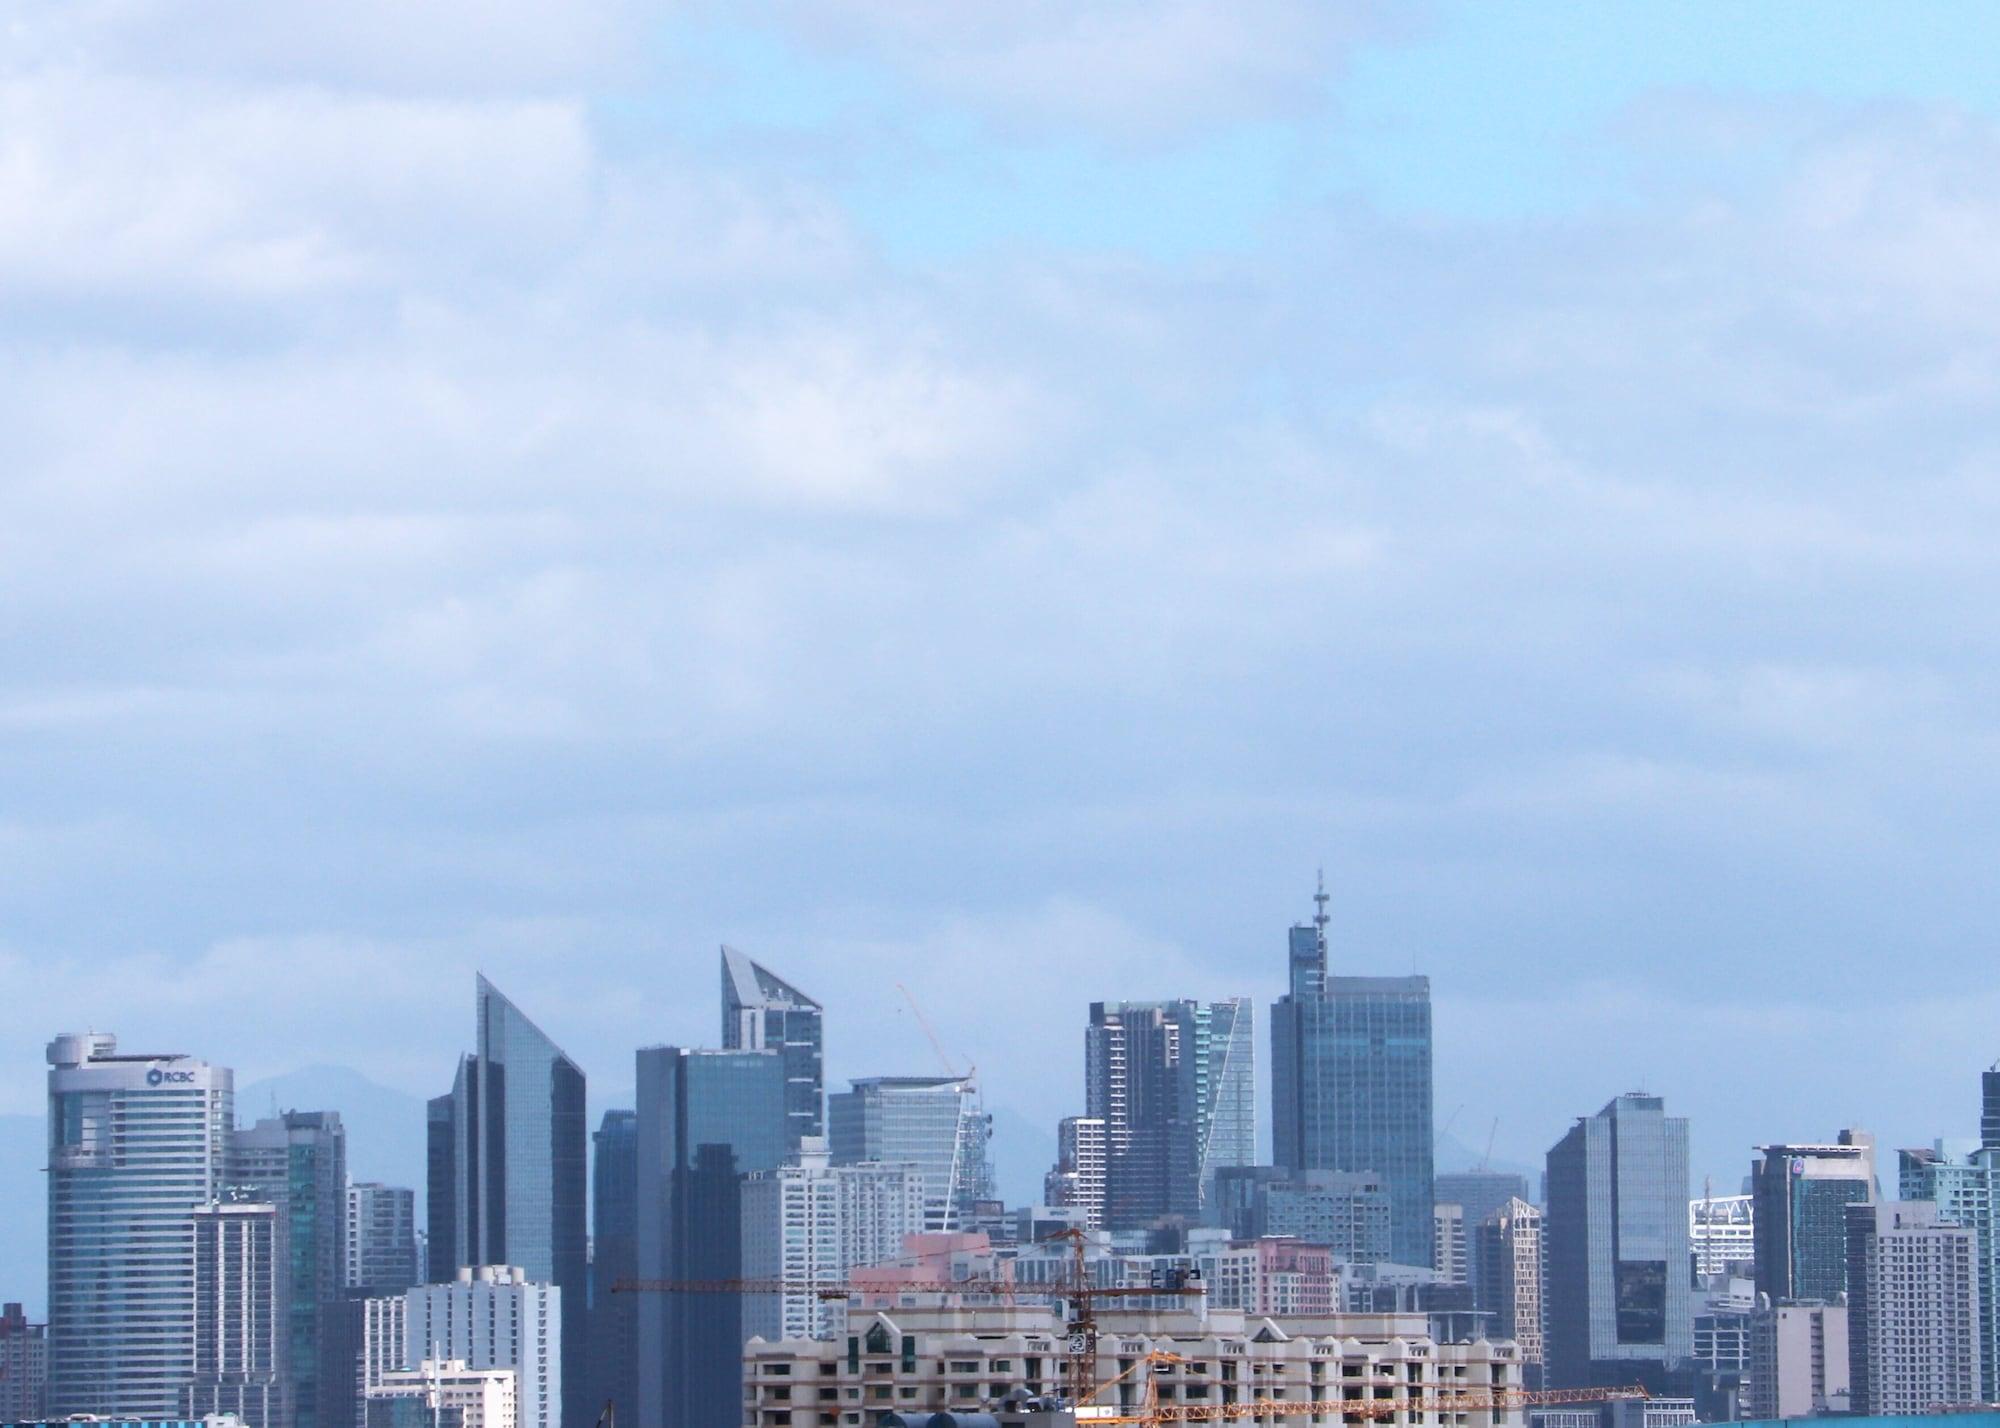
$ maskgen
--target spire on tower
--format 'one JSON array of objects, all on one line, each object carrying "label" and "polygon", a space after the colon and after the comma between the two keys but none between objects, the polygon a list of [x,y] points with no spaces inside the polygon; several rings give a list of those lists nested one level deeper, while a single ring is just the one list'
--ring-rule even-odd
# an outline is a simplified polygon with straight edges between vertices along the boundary
[{"label": "spire on tower", "polygon": [[1316,912],[1313,920],[1317,931],[1317,941],[1320,954],[1323,960],[1327,953],[1327,929],[1330,920],[1327,911],[1327,906],[1329,899],[1326,889],[1323,865],[1318,871],[1318,883],[1314,899],[1316,906]]}]

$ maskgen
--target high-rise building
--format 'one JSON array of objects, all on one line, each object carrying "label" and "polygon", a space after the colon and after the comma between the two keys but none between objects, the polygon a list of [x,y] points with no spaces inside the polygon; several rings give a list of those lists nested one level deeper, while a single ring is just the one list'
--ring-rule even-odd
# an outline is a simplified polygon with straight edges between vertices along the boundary
[{"label": "high-rise building", "polygon": [[1474,1298],[1477,1306],[1494,1314],[1493,1338],[1516,1342],[1531,1382],[1538,1380],[1544,1360],[1543,1282],[1545,1277],[1543,1217],[1540,1210],[1517,1196],[1495,1210],[1477,1228],[1474,1238]]},{"label": "high-rise building", "polygon": [[1471,1252],[1469,1228],[1465,1208],[1455,1203],[1436,1201],[1433,1207],[1434,1232],[1431,1265],[1438,1275],[1441,1283],[1451,1285],[1469,1285],[1471,1281],[1470,1256]]},{"label": "high-rise building", "polygon": [[1090,1231],[1104,1228],[1106,1160],[1106,1127],[1099,1117],[1067,1117],[1058,1124],[1058,1161],[1044,1180],[1044,1200],[1049,1207],[1082,1210],[1082,1226]]},{"label": "high-rise building", "polygon": [[[588,1329],[587,1140],[584,1074],[577,1064],[486,979],[476,978],[477,1050],[462,1058],[451,1094],[430,1103],[430,1278],[440,1280],[442,1271],[505,1264],[522,1270],[529,1282],[560,1287],[566,1414],[580,1422],[594,1418],[596,1406],[589,1403]],[[523,1423],[532,1422],[534,1406],[523,1399]]]},{"label": "high-rise building", "polygon": [[1463,1209],[1468,1230],[1483,1224],[1497,1211],[1515,1198],[1533,1204],[1526,1177],[1518,1173],[1483,1170],[1439,1173],[1434,1180],[1434,1197],[1436,1201],[1460,1205]]},{"label": "high-rise building", "polygon": [[873,1162],[917,1165],[926,1182],[926,1229],[935,1232],[955,1231],[970,1222],[976,1202],[993,1199],[990,1158],[991,1118],[983,1109],[976,1083],[969,1077],[907,1077],[883,1076],[853,1080],[848,1091],[828,1097],[831,1162],[837,1166]]},{"label": "high-rise building", "polygon": [[1934,1202],[1854,1202],[1847,1207],[1848,1251],[1849,1364],[1853,1411],[1864,1414],[1915,1414],[1940,1405],[1971,1403],[1980,1398],[1979,1294],[1975,1269],[1976,1235],[1972,1228],[1941,1223]]},{"label": "high-rise building", "polygon": [[[409,1357],[408,1312],[408,1290],[399,1295],[371,1297],[362,1301],[362,1324],[359,1380],[363,1396],[383,1382],[388,1374],[413,1368],[417,1361]],[[429,1352],[429,1345],[422,1345],[422,1351]]]},{"label": "high-rise building", "polygon": [[1963,1226],[1975,1235],[1974,1265],[1979,1297],[1979,1335],[1983,1401],[1992,1401],[2000,1376],[2000,1148],[1972,1148],[1941,1141],[1929,1150],[1905,1150],[1899,1153],[1899,1195],[1904,1200],[1935,1204],[1939,1223]]},{"label": "high-rise building", "polygon": [[192,1420],[215,1414],[234,1414],[249,1428],[287,1428],[295,1421],[294,1394],[288,1371],[291,1336],[287,1313],[292,1302],[287,1214],[284,1206],[240,1197],[248,1192],[232,1191],[230,1197],[190,1210],[196,1284],[193,1374],[183,1393],[183,1415]]},{"label": "high-rise building", "polygon": [[1875,1174],[1873,1138],[1865,1132],[1843,1131],[1835,1144],[1776,1144],[1758,1147],[1760,1158],[1751,1166],[1756,1292],[1775,1304],[1795,1300],[1835,1301],[1846,1292],[1846,1205],[1874,1198]]},{"label": "high-rise building", "polygon": [[[644,1278],[715,1280],[741,1277],[741,1177],[782,1165],[790,1152],[784,1061],[781,1052],[691,1050],[668,1046],[641,1049],[636,1055],[638,1268]],[[742,1299],[734,1294],[642,1294],[638,1305],[637,1418],[639,1428],[705,1428],[738,1421],[741,1415]]]},{"label": "high-rise building", "polygon": [[485,1266],[460,1270],[451,1284],[417,1286],[406,1293],[405,1362],[415,1367],[426,1359],[461,1360],[471,1369],[512,1369],[518,1378],[516,1416],[520,1428],[562,1428],[563,1412],[560,1286],[531,1280],[519,1266]]},{"label": "high-rise building", "polygon": [[1548,1366],[1553,1387],[1573,1388],[1643,1383],[1658,1393],[1685,1382],[1693,1354],[1687,1231],[1688,1131],[1686,1119],[1666,1115],[1661,1097],[1632,1092],[1616,1098],[1595,1115],[1581,1118],[1547,1155]]},{"label": "high-rise building", "polygon": [[1746,1417],[1765,1420],[1817,1418],[1848,1412],[1851,1406],[1849,1360],[1849,1316],[1847,1306],[1812,1302],[1777,1305],[1760,1303],[1750,1315],[1750,1368],[1745,1380],[1743,1402]]},{"label": "high-rise building", "polygon": [[59,1035],[49,1045],[48,1277],[49,1291],[49,1413],[59,1417],[79,1413],[144,1420],[176,1419],[194,1368],[196,1282],[190,1212],[222,1195],[233,1110],[232,1072],[183,1055],[120,1054],[110,1034]]},{"label": "high-rise building", "polygon": [[741,952],[724,945],[722,949],[722,1047],[727,1050],[772,1050],[780,1054],[785,1066],[788,1141],[794,1151],[807,1138],[824,1137],[823,1088],[823,1009],[819,1003]]},{"label": "high-rise building", "polygon": [[1755,1216],[1753,1195],[1743,1194],[1722,1196],[1708,1195],[1689,1201],[1689,1240],[1695,1271],[1699,1275],[1720,1275],[1750,1273],[1755,1261]]},{"label": "high-rise building", "polygon": [[1280,1166],[1224,1167],[1217,1175],[1214,1197],[1206,1215],[1209,1222],[1244,1240],[1286,1236],[1330,1250],[1337,1261],[1346,1264],[1378,1263],[1390,1257],[1391,1206],[1388,1191],[1378,1175],[1331,1171],[1293,1171]]},{"label": "high-rise building", "polygon": [[[920,1172],[912,1165],[871,1163],[832,1167],[823,1139],[808,1139],[801,1147],[795,1164],[750,1173],[741,1188],[742,1274],[748,1279],[781,1280],[800,1285],[844,1283],[854,1269],[890,1261],[902,1252],[905,1236],[923,1233],[926,1186]],[[769,1339],[818,1337],[845,1319],[845,1301],[825,1301],[809,1289],[745,1297],[743,1336]]]},{"label": "high-rise building", "polygon": [[0,1308],[0,1424],[39,1421],[47,1416],[47,1381],[48,1365],[46,1325],[28,1322],[21,1304],[9,1302]]},{"label": "high-rise building", "polygon": [[1313,925],[1291,928],[1288,950],[1289,991],[1272,1007],[1273,1160],[1289,1168],[1375,1172],[1389,1188],[1392,1206],[1392,1254],[1397,1263],[1428,1266],[1433,1233],[1432,1032],[1428,977],[1340,977],[1329,975],[1324,883]]},{"label": "high-rise building", "polygon": [[617,1282],[638,1276],[638,1116],[633,1109],[607,1109],[593,1138],[594,1153],[590,1333],[593,1386],[590,1400],[600,1405],[607,1401],[621,1406],[627,1414],[636,1413],[638,1345],[637,1337],[638,1307],[634,1294],[613,1292]]},{"label": "high-rise building", "polygon": [[346,1189],[346,1219],[344,1288],[377,1295],[400,1294],[424,1279],[423,1267],[418,1264],[414,1190],[375,1182],[351,1182]]},{"label": "high-rise building", "polygon": [[240,1195],[276,1206],[285,1228],[280,1243],[287,1258],[283,1315],[287,1345],[283,1372],[290,1383],[292,1419],[297,1428],[346,1428],[352,1417],[351,1388],[342,1369],[321,1360],[331,1349],[325,1323],[341,1295],[346,1269],[346,1181],[345,1134],[337,1111],[290,1111],[231,1134],[229,1188]]},{"label": "high-rise building", "polygon": [[1168,1215],[1197,1218],[1219,1167],[1254,1163],[1254,1060],[1250,1006],[1243,998],[1208,1004],[1193,1001],[1093,1003],[1086,1035],[1086,1116],[1104,1122],[1106,1151],[1105,1226],[1115,1229],[1140,1228]]}]

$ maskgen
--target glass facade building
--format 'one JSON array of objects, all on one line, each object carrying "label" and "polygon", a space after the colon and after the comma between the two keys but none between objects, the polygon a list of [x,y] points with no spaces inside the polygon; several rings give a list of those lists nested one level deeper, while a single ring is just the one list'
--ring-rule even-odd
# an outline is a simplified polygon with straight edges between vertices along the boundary
[{"label": "glass facade building", "polygon": [[974,1203],[993,1198],[990,1159],[991,1118],[982,1108],[977,1087],[970,1078],[874,1077],[851,1081],[849,1090],[829,1097],[829,1148],[833,1165],[851,1165],[871,1162],[915,1164],[926,1178],[926,1230],[951,1231],[971,1222]]},{"label": "glass facade building", "polygon": [[530,1281],[559,1287],[566,1414],[585,1422],[595,1417],[596,1406],[589,1403],[588,1326],[587,1129],[584,1074],[575,1062],[482,975],[476,982],[477,1051],[461,1059],[452,1092],[429,1103],[430,1281],[454,1283],[458,1269],[497,1265],[519,1267]]},{"label": "glass facade building", "polygon": [[608,1400],[635,1412],[636,1388],[638,1296],[612,1292],[617,1281],[638,1276],[638,1118],[635,1110],[615,1109],[606,1111],[593,1138],[594,1151],[590,1334],[593,1377],[592,1401],[600,1405]]},{"label": "glass facade building", "polygon": [[326,1325],[341,1294],[346,1265],[346,1140],[338,1112],[293,1112],[233,1132],[230,1144],[229,1188],[232,1194],[274,1205],[284,1226],[286,1371],[292,1390],[292,1421],[300,1428],[348,1428],[352,1418],[351,1388],[336,1364],[321,1364],[328,1346]]},{"label": "glass facade building", "polygon": [[[667,1046],[641,1049],[636,1055],[637,1254],[641,1277],[711,1281],[739,1277],[741,1269],[741,1181],[744,1174],[781,1166],[790,1152],[784,1059],[780,1051],[691,1050]],[[640,1428],[708,1428],[741,1420],[742,1305],[738,1295],[684,1292],[638,1296],[637,1421]]]},{"label": "glass facade building", "polygon": [[1548,1366],[1552,1388],[1574,1388],[1642,1383],[1657,1394],[1689,1381],[1693,1346],[1688,1229],[1688,1131],[1686,1119],[1666,1116],[1661,1097],[1634,1093],[1618,1097],[1593,1116],[1583,1118],[1548,1152],[1546,1221]]},{"label": "glass facade building", "polygon": [[1380,1177],[1371,1173],[1290,1170],[1282,1167],[1226,1167],[1217,1174],[1214,1195],[1205,1215],[1207,1222],[1229,1230],[1234,1238],[1249,1240],[1275,1236],[1291,1237],[1332,1251],[1336,1259],[1349,1263],[1376,1263],[1390,1259],[1391,1213],[1389,1194]]},{"label": "glass facade building", "polygon": [[1846,1206],[1875,1198],[1875,1171],[1872,1138],[1844,1131],[1836,1144],[1764,1145],[1752,1167],[1752,1219],[1756,1292],[1776,1304],[1797,1300],[1833,1302],[1846,1293]]},{"label": "glass facade building", "polygon": [[1432,1024],[1428,977],[1333,977],[1328,971],[1324,911],[1312,925],[1291,928],[1288,943],[1288,992],[1272,1007],[1273,1161],[1288,1168],[1375,1172],[1389,1188],[1392,1212],[1392,1254],[1396,1263],[1428,1267],[1433,1243]]},{"label": "glass facade building", "polygon": [[196,1283],[190,1213],[222,1194],[233,1113],[233,1073],[186,1056],[120,1054],[109,1034],[68,1034],[48,1045],[48,1158],[49,1412],[58,1417],[78,1413],[153,1420],[178,1419],[193,1372]]},{"label": "glass facade building", "polygon": [[276,1203],[238,1198],[243,1192],[232,1192],[232,1198],[193,1209],[191,1217],[196,1284],[194,1373],[183,1401],[187,1417],[234,1413],[249,1428],[279,1428],[296,1421],[294,1385],[288,1372],[293,1331],[288,1312],[293,1301],[285,1208]]},{"label": "glass facade building", "polygon": [[414,1190],[372,1182],[353,1182],[347,1187],[346,1202],[347,1211],[345,1288],[380,1295],[399,1294],[423,1280],[422,1268],[418,1263]]},{"label": "glass facade building", "polygon": [[785,1067],[788,1142],[795,1152],[804,1139],[824,1137],[823,1012],[820,1004],[740,951],[722,947],[722,1047],[728,1050],[772,1050],[780,1053]]}]

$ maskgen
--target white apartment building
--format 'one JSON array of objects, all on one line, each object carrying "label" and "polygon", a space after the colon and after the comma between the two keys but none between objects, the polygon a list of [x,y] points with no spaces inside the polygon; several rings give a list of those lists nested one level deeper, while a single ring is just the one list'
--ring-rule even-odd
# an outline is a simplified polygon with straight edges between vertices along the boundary
[{"label": "white apartment building", "polygon": [[406,1296],[405,1351],[407,1364],[419,1364],[426,1359],[460,1360],[473,1369],[508,1368],[518,1375],[516,1413],[518,1428],[561,1428],[561,1291],[557,1285],[528,1281],[523,1270],[509,1265],[459,1269],[455,1283],[415,1286]]},{"label": "white apartment building", "polygon": [[461,1428],[517,1428],[517,1375],[513,1370],[498,1368],[476,1369],[457,1359],[437,1360],[426,1359],[413,1369],[395,1371],[367,1390],[366,1401],[370,1404],[401,1399],[417,1400],[426,1414],[457,1411]]},{"label": "white apartment building", "polygon": [[1689,1238],[1696,1273],[1707,1275],[1726,1274],[1732,1264],[1748,1264],[1755,1260],[1754,1200],[1751,1195],[1705,1196],[1688,1202]]},{"label": "white apartment building", "polygon": [[389,1374],[406,1371],[416,1366],[424,1357],[410,1358],[407,1330],[408,1306],[406,1296],[372,1297],[364,1301],[361,1358],[361,1387],[364,1395],[384,1382]]},{"label": "white apartment building", "polygon": [[1900,1201],[1881,1204],[1857,1203],[1847,1207],[1849,1280],[1850,1376],[1854,1412],[1875,1415],[1918,1414],[1939,1406],[1977,1402],[1980,1388],[1979,1303],[1974,1229],[1939,1222],[1934,1201]]}]

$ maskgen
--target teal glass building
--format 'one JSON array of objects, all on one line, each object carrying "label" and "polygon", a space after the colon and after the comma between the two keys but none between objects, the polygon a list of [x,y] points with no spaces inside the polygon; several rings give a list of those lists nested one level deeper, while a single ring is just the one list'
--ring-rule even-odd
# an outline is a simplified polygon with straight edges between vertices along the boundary
[{"label": "teal glass building", "polygon": [[297,1428],[348,1428],[353,1416],[352,1388],[337,1363],[328,1362],[330,1320],[341,1296],[346,1260],[346,1138],[339,1114],[333,1111],[290,1111],[233,1133],[230,1142],[229,1190],[275,1206],[283,1222],[279,1240],[285,1256],[284,1335],[287,1347],[286,1369],[292,1388],[292,1421]]}]

